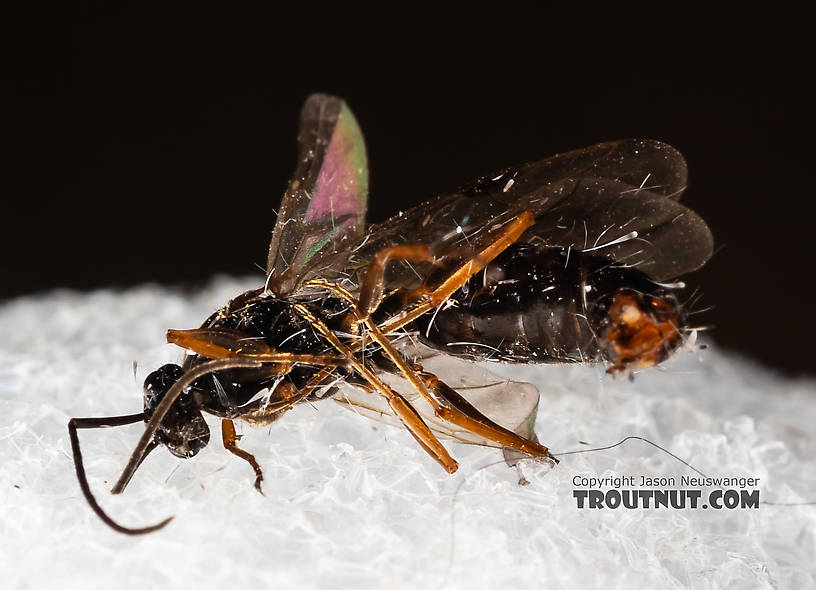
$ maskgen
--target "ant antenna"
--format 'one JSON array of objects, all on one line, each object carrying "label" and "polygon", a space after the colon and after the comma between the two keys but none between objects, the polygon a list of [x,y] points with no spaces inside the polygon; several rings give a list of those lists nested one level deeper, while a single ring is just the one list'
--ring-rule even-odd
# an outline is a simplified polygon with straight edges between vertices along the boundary
[{"label": "ant antenna", "polygon": [[639,440],[647,443],[667,454],[703,477],[707,477],[707,475],[696,468],[686,461],[676,455],[667,449],[655,443],[650,440],[640,436],[627,436],[618,442],[607,446],[587,449],[582,449],[557,453],[553,453],[554,456],[558,456],[576,454],[580,453],[593,452],[611,449],[621,445],[630,440]]},{"label": "ant antenna", "polygon": [[[161,529],[174,518],[170,517],[155,525],[139,528],[131,528],[120,525],[111,519],[100,506],[91,492],[84,467],[77,430],[89,428],[103,428],[116,427],[141,422],[144,418],[144,413],[130,415],[94,418],[73,418],[68,422],[69,435],[71,443],[75,468],[79,484],[85,499],[100,519],[113,529],[123,534],[132,535],[146,534]],[[145,453],[143,458],[159,444],[154,442]]]}]

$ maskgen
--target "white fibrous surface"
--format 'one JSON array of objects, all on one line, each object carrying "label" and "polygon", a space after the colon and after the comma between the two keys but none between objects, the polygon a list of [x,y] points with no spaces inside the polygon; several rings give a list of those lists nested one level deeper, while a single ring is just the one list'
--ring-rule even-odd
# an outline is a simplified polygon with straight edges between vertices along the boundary
[{"label": "white fibrous surface", "polygon": [[816,582],[816,506],[805,503],[816,500],[816,384],[811,380],[785,378],[716,348],[680,352],[662,366],[637,375],[634,381],[606,376],[601,366],[491,366],[508,378],[533,382],[542,393],[536,428],[539,439],[556,452],[611,444],[628,435],[643,436],[661,445],[709,476],[758,477],[762,505],[757,509],[577,508],[574,477],[676,477],[697,474],[669,455],[636,439],[612,450],[564,456],[556,467],[530,461],[520,467],[530,485],[519,486],[519,473],[503,464],[500,450],[446,442],[461,468],[450,476],[420,449],[408,432],[365,419],[331,401],[300,405],[269,428],[253,429],[239,423],[242,447],[254,453],[265,471],[264,497],[254,490],[250,466],[222,449],[217,420],[211,419],[212,443],[192,460],[179,460],[160,448],[147,459],[121,497],[108,494],[139,437],[142,425],[79,432],[90,483],[102,506],[123,525],[146,526],[174,514],[176,519],[156,534],[129,538],[107,528],[87,506],[75,478],[66,424],[69,418],[135,413],[142,410],[141,382],[149,371],[180,358],[180,352],[163,342],[166,328],[191,328],[253,282],[219,278],[194,295],[155,286],[84,294],[59,291],[0,304],[0,564],[3,588],[530,588],[813,588]]}]

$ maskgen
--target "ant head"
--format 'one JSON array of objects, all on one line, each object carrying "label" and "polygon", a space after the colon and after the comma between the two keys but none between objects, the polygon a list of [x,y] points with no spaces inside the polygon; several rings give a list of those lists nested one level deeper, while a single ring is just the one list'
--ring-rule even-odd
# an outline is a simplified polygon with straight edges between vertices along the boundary
[{"label": "ant head", "polygon": [[[200,406],[191,391],[186,391],[175,401],[161,423],[156,433],[156,440],[167,448],[174,455],[181,458],[189,458],[194,456],[208,444],[210,436],[209,429],[200,410]],[[167,364],[149,374],[145,380],[143,388],[144,394],[144,407],[145,423],[150,420],[156,408],[173,384],[181,378],[184,372],[180,366],[173,364]]]}]

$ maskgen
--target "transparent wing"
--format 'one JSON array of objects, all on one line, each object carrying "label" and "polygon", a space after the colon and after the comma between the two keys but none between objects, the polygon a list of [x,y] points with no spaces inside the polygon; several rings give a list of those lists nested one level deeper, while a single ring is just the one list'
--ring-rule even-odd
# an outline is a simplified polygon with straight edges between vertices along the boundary
[{"label": "transparent wing", "polygon": [[298,140],[299,150],[297,167],[283,199],[270,244],[267,266],[270,290],[281,296],[291,293],[304,281],[315,276],[331,278],[342,270],[352,246],[359,242],[364,232],[368,190],[368,169],[364,141],[356,119],[344,101],[336,97],[315,93],[308,98],[302,110]]},{"label": "transparent wing", "polygon": [[[422,346],[423,356],[420,360],[424,370],[434,374],[454,389],[483,414],[498,424],[528,439],[536,440],[534,428],[540,394],[533,384],[507,380],[492,373],[481,365],[431,351]],[[416,392],[408,381],[396,374],[380,373],[381,378],[394,389],[404,395],[422,416],[428,426],[441,438],[447,438],[470,444],[497,447],[501,445],[435,417],[433,410]],[[361,390],[345,382],[333,399],[361,416],[401,428],[401,423],[381,396]]]},{"label": "transparent wing", "polygon": [[[660,281],[700,268],[711,255],[714,241],[704,220],[676,201],[686,187],[687,171],[683,156],[669,145],[649,140],[620,140],[558,155],[546,160],[526,164],[480,179],[452,194],[438,197],[369,229],[350,262],[351,269],[360,269],[383,248],[396,243],[415,243],[433,245],[436,256],[443,257],[449,253],[480,250],[491,238],[492,231],[524,210],[535,214],[536,222],[521,238],[522,242],[544,241],[550,245],[586,249],[604,245],[637,231],[637,238],[608,247],[603,253],[611,258],[631,263],[636,255],[641,269]],[[392,265],[386,277],[388,288],[408,286],[431,271],[430,265],[397,263]]]},{"label": "transparent wing", "polygon": [[521,239],[530,242],[540,241],[547,244],[587,251],[597,249],[612,260],[635,266],[656,280],[671,279],[700,268],[710,257],[713,251],[713,238],[705,221],[697,214],[675,200],[655,193],[607,179],[593,178],[565,183],[564,189],[569,191],[568,197],[537,215],[535,224]]}]

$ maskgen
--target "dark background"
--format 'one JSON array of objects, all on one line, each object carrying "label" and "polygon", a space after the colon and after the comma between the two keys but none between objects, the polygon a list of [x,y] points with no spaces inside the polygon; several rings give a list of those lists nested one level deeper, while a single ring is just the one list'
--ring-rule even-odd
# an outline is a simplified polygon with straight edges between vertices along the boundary
[{"label": "dark background", "polygon": [[294,164],[298,111],[307,93],[324,90],[347,98],[366,135],[372,179],[369,218],[374,221],[497,168],[621,137],[657,138],[676,146],[688,158],[691,185],[683,201],[709,221],[719,249],[707,266],[685,280],[703,289],[701,307],[716,305],[698,321],[714,325],[713,338],[768,365],[794,373],[813,372],[812,344],[816,321],[812,306],[813,216],[813,34],[804,15],[780,13],[780,8],[689,9],[642,4],[609,8],[492,3],[489,10],[395,3],[375,10],[350,3],[279,8],[230,4],[229,11],[210,11],[195,3],[167,10],[167,4],[63,3],[56,8],[28,3],[4,9],[0,199],[2,203],[0,299],[61,287],[88,289],[153,282],[193,286],[218,273],[261,276],[274,214]]}]

